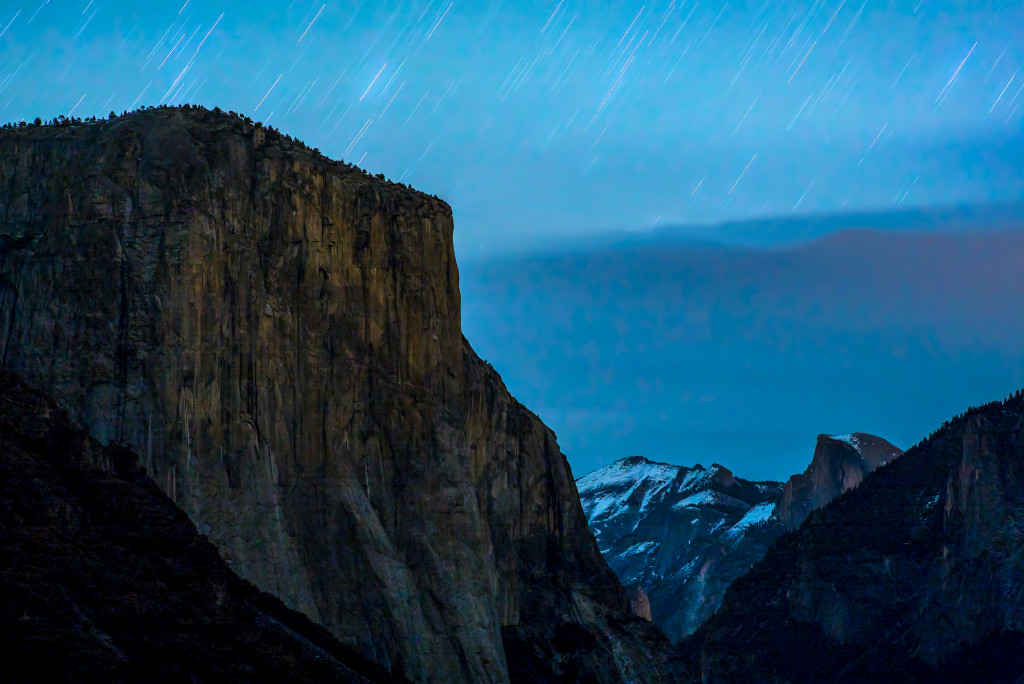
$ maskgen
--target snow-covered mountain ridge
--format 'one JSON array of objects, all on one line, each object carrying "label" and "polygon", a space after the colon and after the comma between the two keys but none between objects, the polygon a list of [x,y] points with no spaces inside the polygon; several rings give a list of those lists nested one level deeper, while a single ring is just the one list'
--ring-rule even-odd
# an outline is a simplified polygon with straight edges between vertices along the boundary
[{"label": "snow-covered mountain ridge", "polygon": [[722,465],[685,467],[651,461],[641,456],[631,456],[578,479],[577,484],[585,514],[606,560],[625,585],[640,586],[649,596],[652,618],[674,641],[691,632],[716,609],[727,584],[762,556],[767,547],[783,530],[772,516],[776,502],[782,497],[782,482],[753,482],[736,477]]},{"label": "snow-covered mountain ridge", "polygon": [[584,476],[576,481],[583,509],[605,559],[624,585],[641,588],[649,598],[652,619],[675,641],[691,633],[719,607],[727,586],[763,558],[768,548],[786,529],[794,529],[814,510],[860,482],[871,470],[903,453],[885,440],[865,433],[819,436],[811,463],[803,474],[795,475],[786,483],[770,481],[756,482],[739,478],[723,465],[687,467],[652,461],[642,456],[630,456]]}]

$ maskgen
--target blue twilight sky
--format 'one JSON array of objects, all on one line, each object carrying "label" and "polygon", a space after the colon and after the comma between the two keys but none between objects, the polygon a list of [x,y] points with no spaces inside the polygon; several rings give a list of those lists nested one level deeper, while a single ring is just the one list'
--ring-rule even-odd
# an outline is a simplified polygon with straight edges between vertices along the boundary
[{"label": "blue twilight sky", "polygon": [[[826,298],[832,271],[808,275],[806,263],[736,252],[711,260],[670,243],[661,250],[671,266],[646,267],[635,251],[615,251],[552,275],[540,255],[555,245],[605,245],[616,231],[656,235],[667,227],[746,219],[1020,201],[1024,192],[1024,2],[1004,0],[543,0],[274,1],[266,0],[0,0],[0,122],[70,113],[82,117],[158,104],[196,103],[240,112],[269,123],[326,153],[444,198],[454,207],[468,338],[504,375],[511,389],[555,428],[577,474],[635,451],[682,463],[722,461],[744,476],[781,477],[803,468],[817,431],[875,430],[906,447],[951,413],[1024,383],[1013,319],[1024,264],[1004,262],[996,275],[958,246],[938,250],[885,289],[857,289],[858,274],[874,284],[898,265],[882,258],[890,251],[912,261],[923,246],[859,242],[837,304]],[[968,298],[928,284],[951,269],[979,286]],[[640,299],[592,292],[652,292]],[[558,297],[535,288],[551,282]]]},{"label": "blue twilight sky", "polygon": [[268,122],[325,152],[443,197],[455,207],[459,256],[539,244],[554,236],[796,212],[925,205],[941,202],[1024,197],[1020,136],[1024,114],[1024,2],[1001,0],[658,0],[595,2],[576,0],[244,1],[0,0],[0,121],[73,112],[77,117],[161,103],[193,102],[242,112]]}]

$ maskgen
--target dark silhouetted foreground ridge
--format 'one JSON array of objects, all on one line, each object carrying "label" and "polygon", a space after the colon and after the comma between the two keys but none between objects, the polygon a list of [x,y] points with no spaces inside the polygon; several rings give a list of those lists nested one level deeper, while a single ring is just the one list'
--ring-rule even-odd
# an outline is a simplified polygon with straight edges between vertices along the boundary
[{"label": "dark silhouetted foreground ridge", "polygon": [[708,682],[923,682],[946,681],[1019,682],[1024,678],[1024,481],[1024,396],[1019,391],[1014,397],[965,412],[824,508],[810,514],[797,531],[780,537],[761,563],[729,588],[719,611],[682,645],[693,679]]},{"label": "dark silhouetted foreground ridge", "polygon": [[328,632],[236,576],[190,522],[141,470],[134,454],[125,448],[101,446],[44,395],[31,389],[13,373],[0,369],[0,640],[7,655],[3,667],[4,681],[129,682],[149,681],[266,682],[302,681],[371,682],[401,681],[338,642]]}]

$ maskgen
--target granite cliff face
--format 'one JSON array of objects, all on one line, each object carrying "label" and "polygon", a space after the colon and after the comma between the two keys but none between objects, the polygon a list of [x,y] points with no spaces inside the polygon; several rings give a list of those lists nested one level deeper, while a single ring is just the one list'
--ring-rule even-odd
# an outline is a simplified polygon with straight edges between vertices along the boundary
[{"label": "granite cliff face", "polygon": [[796,529],[812,511],[823,506],[844,492],[858,485],[869,472],[903,454],[901,450],[882,438],[864,432],[839,435],[819,435],[811,463],[803,474],[794,475],[787,482],[776,512],[778,518],[787,529]]},{"label": "granite cliff face", "polygon": [[203,681],[236,682],[326,681],[359,683],[400,681],[336,641],[326,630],[236,576],[186,517],[138,467],[137,455],[121,447],[100,445],[50,400],[9,371],[0,369],[0,633],[5,653],[4,680],[14,682],[74,682]]},{"label": "granite cliff face", "polygon": [[541,678],[575,673],[601,682],[657,681],[668,672],[660,663],[666,641],[655,628],[630,613],[627,596],[602,559],[586,524],[569,468],[550,430],[510,396],[495,371],[477,357],[462,336],[451,210],[444,202],[333,161],[236,116],[189,108],[150,110],[96,124],[4,130],[0,141],[0,362],[50,391],[97,439],[132,446],[153,478],[215,544],[234,570],[321,624],[367,657],[416,681],[505,682],[523,672]]},{"label": "granite cliff face", "polygon": [[1024,394],[1018,392],[1013,398],[974,409],[957,418],[826,507],[810,515],[797,531],[783,536],[752,571],[729,587],[720,611],[682,645],[694,680],[708,682],[1021,681],[1024,670],[1024,526]]},{"label": "granite cliff face", "polygon": [[715,464],[708,469],[698,465],[692,468],[652,462],[641,456],[632,456],[582,477],[577,482],[585,513],[607,562],[624,584],[641,590],[649,600],[649,614],[673,642],[691,633],[717,609],[728,585],[762,558],[769,546],[784,530],[772,514],[783,490],[780,482],[753,482],[737,478],[725,467]]}]

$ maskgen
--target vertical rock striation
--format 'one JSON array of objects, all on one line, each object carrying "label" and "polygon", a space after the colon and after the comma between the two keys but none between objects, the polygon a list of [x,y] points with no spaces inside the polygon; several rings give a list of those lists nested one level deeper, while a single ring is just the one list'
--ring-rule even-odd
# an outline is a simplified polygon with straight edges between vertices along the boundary
[{"label": "vertical rock striation", "polygon": [[[189,108],[148,110],[108,122],[60,127],[33,127],[0,133],[0,362],[46,388],[98,439],[132,446],[153,478],[215,544],[236,572],[306,614],[385,667],[419,681],[506,682],[526,654],[549,649],[552,678],[574,668],[601,681],[659,680],[664,637],[640,618],[631,617],[626,595],[600,556],[585,521],[570,470],[549,428],[512,398],[493,369],[477,357],[462,336],[451,209],[443,202],[331,160],[238,117]],[[552,641],[560,624],[587,636]]]}]

